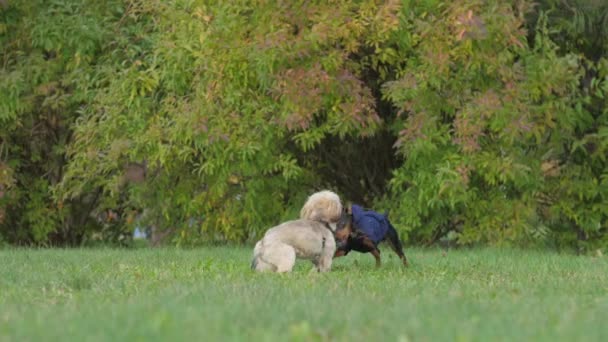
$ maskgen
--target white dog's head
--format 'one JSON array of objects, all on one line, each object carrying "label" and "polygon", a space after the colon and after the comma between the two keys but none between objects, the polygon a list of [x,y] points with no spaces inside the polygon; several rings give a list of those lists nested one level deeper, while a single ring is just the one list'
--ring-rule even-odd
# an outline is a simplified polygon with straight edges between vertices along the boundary
[{"label": "white dog's head", "polygon": [[328,190],[324,190],[313,194],[309,197],[300,212],[300,218],[331,223],[335,223],[340,219],[342,212],[342,205],[339,196],[335,193]]}]

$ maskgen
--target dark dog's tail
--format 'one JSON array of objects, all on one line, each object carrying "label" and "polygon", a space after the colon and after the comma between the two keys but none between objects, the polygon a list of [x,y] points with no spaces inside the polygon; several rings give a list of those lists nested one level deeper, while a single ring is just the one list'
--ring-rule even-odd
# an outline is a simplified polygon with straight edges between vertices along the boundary
[{"label": "dark dog's tail", "polygon": [[254,256],[251,262],[251,266],[250,264],[251,270],[256,270],[258,262],[258,256]]}]

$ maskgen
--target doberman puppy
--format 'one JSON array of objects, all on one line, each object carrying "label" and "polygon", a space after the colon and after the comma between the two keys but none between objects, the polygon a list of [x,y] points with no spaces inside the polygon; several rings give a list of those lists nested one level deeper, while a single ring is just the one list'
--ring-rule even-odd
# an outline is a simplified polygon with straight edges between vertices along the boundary
[{"label": "doberman puppy", "polygon": [[352,250],[363,253],[370,253],[374,256],[377,268],[381,265],[380,251],[377,246],[382,241],[387,240],[391,248],[403,262],[404,266],[408,266],[407,260],[403,252],[402,244],[395,229],[386,216],[370,210],[365,210],[359,206],[354,204],[344,209],[342,215],[337,225],[337,229],[340,233],[336,235],[336,239],[337,249],[334,255],[334,258],[347,255]]}]

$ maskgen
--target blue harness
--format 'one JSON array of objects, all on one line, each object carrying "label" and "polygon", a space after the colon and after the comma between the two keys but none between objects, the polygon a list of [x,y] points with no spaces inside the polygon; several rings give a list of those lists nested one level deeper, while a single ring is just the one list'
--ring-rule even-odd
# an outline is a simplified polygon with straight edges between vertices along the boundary
[{"label": "blue harness", "polygon": [[376,244],[383,240],[386,235],[390,225],[390,222],[386,216],[370,210],[364,210],[360,205],[353,204],[352,207],[353,222],[357,230],[361,231],[365,234]]}]

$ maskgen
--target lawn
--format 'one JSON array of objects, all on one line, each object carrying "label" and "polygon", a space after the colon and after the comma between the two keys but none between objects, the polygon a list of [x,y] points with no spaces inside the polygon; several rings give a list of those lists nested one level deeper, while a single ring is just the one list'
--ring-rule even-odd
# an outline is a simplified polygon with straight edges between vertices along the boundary
[{"label": "lawn", "polygon": [[353,254],[335,261],[332,272],[324,274],[310,272],[311,264],[301,260],[292,274],[254,274],[249,268],[251,249],[238,247],[210,247],[190,250],[170,249],[0,250],[0,341],[93,340],[130,341],[134,340],[311,341],[323,340],[354,341],[431,341],[447,340],[468,341],[524,340],[543,341],[608,341],[608,257],[585,257],[547,252],[490,249],[450,251],[405,249],[412,266],[404,271],[390,250],[383,248],[384,265],[375,270],[372,255]]}]

